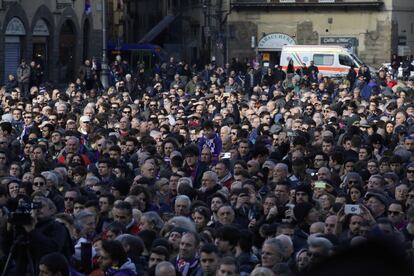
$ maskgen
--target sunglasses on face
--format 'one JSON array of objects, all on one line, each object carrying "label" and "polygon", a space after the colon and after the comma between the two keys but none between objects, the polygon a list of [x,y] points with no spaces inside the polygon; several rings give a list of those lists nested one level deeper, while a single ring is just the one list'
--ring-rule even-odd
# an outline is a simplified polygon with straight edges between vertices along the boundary
[{"label": "sunglasses on face", "polygon": [[43,182],[34,182],[33,185],[37,187],[40,187],[45,185],[45,183]]}]

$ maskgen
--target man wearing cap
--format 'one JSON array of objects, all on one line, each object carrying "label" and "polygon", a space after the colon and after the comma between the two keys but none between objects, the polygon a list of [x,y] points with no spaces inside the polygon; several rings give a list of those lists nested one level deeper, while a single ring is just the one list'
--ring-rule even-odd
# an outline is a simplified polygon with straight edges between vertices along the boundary
[{"label": "man wearing cap", "polygon": [[367,200],[367,206],[376,220],[379,218],[383,217],[387,217],[387,211],[388,201],[387,196],[380,192],[381,191],[372,190],[367,193],[365,197]]},{"label": "man wearing cap", "polygon": [[78,129],[78,130],[82,135],[83,137],[88,138],[89,135],[92,129],[91,128],[91,120],[89,116],[85,115],[83,116],[81,116],[79,121],[80,125]]}]

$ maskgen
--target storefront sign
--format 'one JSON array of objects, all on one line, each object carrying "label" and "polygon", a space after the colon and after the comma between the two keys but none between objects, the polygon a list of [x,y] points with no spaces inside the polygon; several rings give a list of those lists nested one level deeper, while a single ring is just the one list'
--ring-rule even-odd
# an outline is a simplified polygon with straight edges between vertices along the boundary
[{"label": "storefront sign", "polygon": [[349,49],[347,50],[355,54],[358,44],[358,39],[354,37],[321,37],[320,40],[321,45],[339,45],[343,47]]},{"label": "storefront sign", "polygon": [[39,19],[34,27],[33,34],[33,36],[49,36],[49,32],[48,27],[46,23],[43,19]]},{"label": "storefront sign", "polygon": [[340,45],[349,48],[358,46],[358,42],[357,38],[353,37],[321,37],[321,44],[327,45],[325,44]]},{"label": "storefront sign", "polygon": [[8,35],[18,36],[22,36],[26,35],[25,27],[20,19],[16,17],[13,17],[9,22],[7,25],[5,34]]},{"label": "storefront sign", "polygon": [[73,7],[73,0],[56,0],[56,9],[58,10],[62,10],[68,7]]},{"label": "storefront sign", "polygon": [[294,39],[288,35],[287,34],[279,33],[273,33],[263,37],[259,42],[258,45],[258,49],[261,50],[281,50],[284,45],[295,45],[296,43]]}]

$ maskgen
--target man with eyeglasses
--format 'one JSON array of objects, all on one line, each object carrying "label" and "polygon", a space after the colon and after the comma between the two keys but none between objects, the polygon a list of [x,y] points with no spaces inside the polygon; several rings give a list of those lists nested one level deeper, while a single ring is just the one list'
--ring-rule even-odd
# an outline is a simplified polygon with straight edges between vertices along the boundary
[{"label": "man with eyeglasses", "polygon": [[66,191],[64,197],[64,201],[65,213],[72,214],[73,214],[74,208],[74,204],[75,200],[79,197],[79,194],[77,190],[73,189]]},{"label": "man with eyeglasses", "polygon": [[389,205],[388,210],[388,218],[392,223],[394,227],[400,231],[406,226],[406,223],[404,219],[405,209],[403,204],[399,202],[394,202]]},{"label": "man with eyeglasses", "polygon": [[48,194],[48,190],[46,184],[46,178],[41,175],[39,175],[34,178],[32,187],[34,192],[38,192],[42,194],[42,195],[46,197]]},{"label": "man with eyeglasses", "polygon": [[29,134],[34,125],[34,116],[32,112],[25,112],[23,115],[23,124],[22,129],[23,129],[20,136],[20,140],[24,140]]},{"label": "man with eyeglasses", "polygon": [[125,106],[122,111],[122,117],[128,117],[126,118],[131,119],[131,115],[132,111],[131,107],[127,106]]},{"label": "man with eyeglasses", "polygon": [[322,167],[327,167],[329,160],[329,158],[327,154],[323,152],[319,152],[315,155],[314,162],[314,168],[315,170],[319,170]]},{"label": "man with eyeglasses", "polygon": [[406,176],[404,181],[403,182],[407,184],[409,186],[413,184],[414,184],[414,162],[412,162],[408,164],[406,168]]}]

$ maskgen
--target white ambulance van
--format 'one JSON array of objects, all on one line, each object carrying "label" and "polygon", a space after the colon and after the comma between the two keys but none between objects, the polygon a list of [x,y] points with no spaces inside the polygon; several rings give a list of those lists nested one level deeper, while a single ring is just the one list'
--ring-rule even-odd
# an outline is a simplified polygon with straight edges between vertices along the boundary
[{"label": "white ambulance van", "polygon": [[353,65],[356,71],[363,65],[363,62],[355,55],[351,53],[345,48],[340,46],[318,45],[287,45],[282,48],[280,63],[281,67],[286,70],[290,60],[293,60],[295,70],[299,68],[304,64],[309,67],[311,61],[314,61],[314,65],[318,67],[319,71],[325,76],[334,77],[342,77],[347,75],[349,68]]}]

